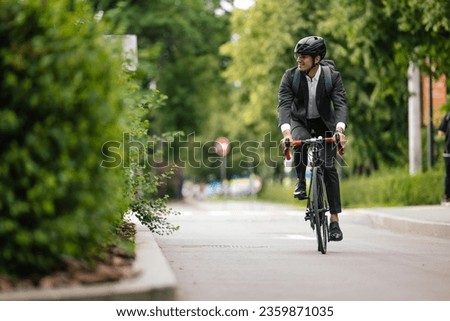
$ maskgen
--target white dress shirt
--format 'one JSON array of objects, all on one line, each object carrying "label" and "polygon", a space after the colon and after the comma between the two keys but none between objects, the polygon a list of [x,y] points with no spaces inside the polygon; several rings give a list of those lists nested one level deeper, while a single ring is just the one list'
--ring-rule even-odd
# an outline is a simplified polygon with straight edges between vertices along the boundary
[{"label": "white dress shirt", "polygon": [[[308,111],[307,118],[310,119],[319,118],[320,116],[317,108],[316,99],[317,86],[322,69],[320,65],[316,73],[313,78],[306,76],[307,81],[308,85],[309,94],[308,105]],[[281,131],[290,130],[291,128],[290,124],[285,123],[280,126]],[[345,130],[345,123],[341,122],[336,124],[336,128],[342,128],[342,130]]]}]

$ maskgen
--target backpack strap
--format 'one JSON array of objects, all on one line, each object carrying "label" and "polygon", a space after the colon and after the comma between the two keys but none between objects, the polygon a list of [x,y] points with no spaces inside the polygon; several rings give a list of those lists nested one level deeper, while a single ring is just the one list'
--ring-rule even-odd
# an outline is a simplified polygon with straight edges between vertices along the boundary
[{"label": "backpack strap", "polygon": [[292,86],[294,92],[297,97],[298,93],[300,86],[301,76],[300,71],[297,67],[294,73],[293,81]]},{"label": "backpack strap", "polygon": [[331,95],[333,84],[332,86],[331,72],[330,67],[327,65],[323,65],[321,66],[324,73],[325,81],[325,86],[328,97],[329,96]]}]

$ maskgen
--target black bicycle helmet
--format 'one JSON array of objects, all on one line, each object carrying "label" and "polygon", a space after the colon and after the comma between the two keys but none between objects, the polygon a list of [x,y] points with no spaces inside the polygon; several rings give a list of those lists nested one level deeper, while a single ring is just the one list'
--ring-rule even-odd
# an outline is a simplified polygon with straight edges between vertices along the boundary
[{"label": "black bicycle helmet", "polygon": [[294,50],[294,54],[310,55],[310,56],[314,57],[319,55],[321,57],[321,61],[325,57],[326,53],[326,46],[325,42],[323,38],[318,36],[307,36],[309,37],[305,37],[298,41],[296,45]]}]

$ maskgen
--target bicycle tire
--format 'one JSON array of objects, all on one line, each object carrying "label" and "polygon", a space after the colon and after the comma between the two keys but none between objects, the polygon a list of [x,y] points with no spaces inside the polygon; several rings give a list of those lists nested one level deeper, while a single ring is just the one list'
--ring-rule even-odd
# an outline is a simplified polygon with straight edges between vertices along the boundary
[{"label": "bicycle tire", "polygon": [[[312,171],[311,183],[312,199],[312,209],[316,235],[318,247],[318,251],[319,251],[323,254],[325,254],[327,250],[327,232],[328,228],[326,222],[326,216],[319,204],[323,207],[324,206],[323,191],[323,184],[321,184],[321,177],[318,172],[318,168],[314,167]],[[324,219],[321,219],[323,215]]]},{"label": "bicycle tire", "polygon": [[322,253],[325,254],[327,251],[327,246],[329,238],[328,222],[328,218],[324,213],[322,224],[322,243],[323,249]]},{"label": "bicycle tire", "polygon": [[319,180],[319,196],[320,220],[322,231],[322,238],[321,236],[322,244],[322,252],[324,255],[327,251],[327,245],[329,240],[328,219],[326,213],[328,210],[328,201],[326,193],[325,185],[322,174],[318,176]]}]

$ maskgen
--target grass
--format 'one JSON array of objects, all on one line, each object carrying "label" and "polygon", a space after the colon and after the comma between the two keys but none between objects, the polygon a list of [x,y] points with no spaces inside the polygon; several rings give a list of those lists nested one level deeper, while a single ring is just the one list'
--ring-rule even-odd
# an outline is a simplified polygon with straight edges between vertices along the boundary
[{"label": "grass", "polygon": [[[421,205],[430,204],[439,204],[443,191],[444,170],[442,166],[437,166],[431,170],[411,176],[409,174],[407,169],[393,169],[381,171],[370,176],[358,177],[351,177],[341,180],[341,192],[342,206],[346,208],[371,207],[396,206]],[[261,200],[301,206],[304,205],[292,197],[292,193],[295,182],[287,178],[282,184],[268,181],[264,183],[263,189],[259,194],[259,199]]]}]

